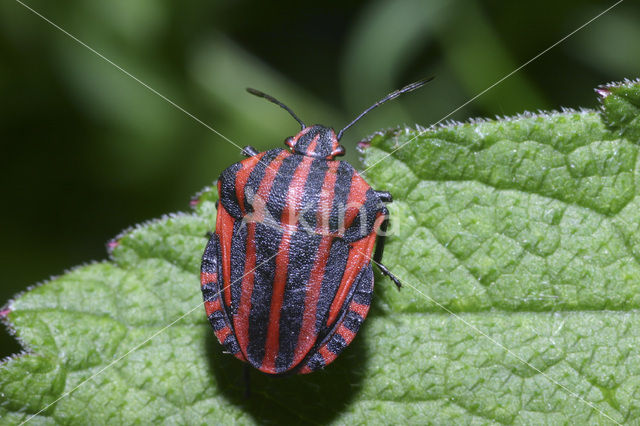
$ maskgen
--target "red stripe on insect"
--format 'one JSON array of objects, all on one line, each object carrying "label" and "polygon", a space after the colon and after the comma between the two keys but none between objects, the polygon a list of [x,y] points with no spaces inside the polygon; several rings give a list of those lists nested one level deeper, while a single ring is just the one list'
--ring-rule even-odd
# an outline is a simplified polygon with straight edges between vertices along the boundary
[{"label": "red stripe on insect", "polygon": [[253,292],[256,263],[255,230],[255,223],[263,221],[265,216],[266,203],[276,175],[284,159],[292,155],[286,151],[282,151],[269,165],[266,169],[257,191],[252,201],[253,212],[251,217],[247,216],[247,239],[245,255],[246,256],[244,272],[241,285],[241,296],[238,308],[238,313],[234,316],[233,321],[234,327],[237,331],[236,336],[242,353],[246,356],[249,339],[249,319],[251,308],[251,296]]},{"label": "red stripe on insect", "polygon": [[386,217],[381,213],[379,213],[374,223],[373,229],[375,234],[377,235],[377,234],[380,229],[380,228]]},{"label": "red stripe on insect", "polygon": [[329,256],[331,245],[333,238],[329,237],[323,237],[319,245],[313,267],[309,278],[305,297],[304,312],[296,346],[294,352],[294,356],[291,365],[297,365],[307,354],[314,344],[317,336],[316,327],[316,318],[317,308],[326,266]]},{"label": "red stripe on insect", "polygon": [[313,158],[306,156],[296,169],[288,189],[287,200],[281,219],[281,223],[288,226],[283,228],[283,233],[276,261],[276,268],[272,293],[269,320],[265,348],[265,356],[262,363],[262,370],[276,372],[275,361],[279,348],[280,316],[288,273],[289,248],[292,236],[295,232],[294,226],[298,221],[304,189]]},{"label": "red stripe on insect", "polygon": [[230,328],[226,325],[225,327],[217,331],[213,330],[217,338],[221,343],[225,342],[226,338],[232,333]]},{"label": "red stripe on insect", "polygon": [[337,354],[335,354],[332,352],[328,350],[327,345],[323,345],[319,350],[318,353],[324,358],[325,364],[326,365],[330,363],[337,358]]},{"label": "red stripe on insect", "polygon": [[316,214],[316,232],[322,235],[330,235],[330,216],[335,194],[334,193],[335,183],[337,179],[337,171],[340,163],[337,161],[332,161],[329,164],[322,187],[320,197],[318,204],[318,210]]},{"label": "red stripe on insect", "polygon": [[250,222],[257,222],[262,223],[268,213],[266,205],[269,199],[269,195],[274,181],[276,177],[284,159],[292,155],[286,151],[282,151],[269,165],[266,169],[257,191],[252,200],[253,213],[251,215],[247,215],[245,219]]},{"label": "red stripe on insect", "polygon": [[[253,292],[254,282],[254,275],[252,271],[255,269],[256,259],[256,253],[254,241],[255,235],[255,223],[247,223],[247,240],[245,256],[246,256],[245,265],[245,272],[242,279],[241,292],[241,297],[237,313],[233,318],[233,322],[235,330],[249,330],[249,317],[251,306],[251,296]],[[242,353],[246,354],[249,336],[247,332],[237,333],[238,342]]]},{"label": "red stripe on insect", "polygon": [[251,173],[255,167],[257,163],[261,160],[265,153],[265,151],[255,156],[247,159],[241,162],[242,168],[237,172],[235,182],[235,186],[236,196],[241,210],[243,214],[246,214],[246,207],[244,203],[245,198],[244,193],[245,187]]},{"label": "red stripe on insect", "polygon": [[205,286],[207,284],[216,283],[218,278],[217,277],[217,273],[208,273],[205,272],[201,273],[201,286]]},{"label": "red stripe on insect", "polygon": [[230,274],[231,270],[231,241],[233,233],[234,220],[221,203],[220,203],[218,207],[216,226],[216,234],[218,235],[220,244],[220,253],[223,265],[222,266],[224,288],[222,289],[224,298],[224,303],[228,308],[231,304]]},{"label": "red stripe on insect", "polygon": [[305,365],[296,373],[301,374],[308,374],[314,371],[307,366],[309,365]]},{"label": "red stripe on insect", "polygon": [[293,137],[293,145],[297,144],[299,138],[309,132],[312,128],[313,127],[306,127],[306,128],[302,130],[297,134]]},{"label": "red stripe on insect", "polygon": [[336,332],[342,337],[346,344],[347,345],[349,345],[354,338],[355,337],[355,333],[347,328],[342,324],[338,327],[338,328]]},{"label": "red stripe on insect", "polygon": [[[317,335],[316,326],[316,318],[317,308],[326,266],[329,256],[331,245],[333,238],[326,236],[321,239],[309,278],[305,298],[304,313],[296,347],[294,351],[294,357],[291,365],[297,365],[306,355],[313,346]],[[333,189],[335,185],[338,162],[331,162],[327,172],[326,172],[318,204],[318,211],[316,220],[317,226],[317,232],[324,235],[323,230],[326,226],[327,235],[329,231],[329,219],[333,197]]]},{"label": "red stripe on insect", "polygon": [[329,315],[326,325],[328,326],[332,325],[342,310],[346,299],[357,276],[362,268],[370,262],[372,249],[375,242],[376,233],[372,233],[366,237],[351,244],[345,270],[343,274],[342,279],[330,308]]},{"label": "red stripe on insect", "polygon": [[304,195],[304,190],[309,172],[314,159],[310,157],[305,157],[301,163],[299,164],[289,185],[289,189],[288,190],[290,197],[287,197],[287,202],[281,215],[280,222],[282,225],[292,227],[292,229],[296,227],[299,221],[300,216],[303,210],[302,199]]},{"label": "red stripe on insect", "polygon": [[366,318],[369,309],[369,305],[365,305],[354,302],[353,301],[350,305],[350,310],[356,313],[362,317],[363,319]]},{"label": "red stripe on insect", "polygon": [[317,147],[317,143],[319,139],[320,135],[318,133],[312,140],[307,148],[307,152],[306,150],[307,155],[312,156],[314,155]]},{"label": "red stripe on insect", "polygon": [[210,302],[208,301],[204,303],[207,316],[211,315],[213,312],[221,310],[222,308],[220,304],[219,299],[215,300],[217,301]]},{"label": "red stripe on insect", "polygon": [[353,222],[357,215],[363,207],[362,201],[366,200],[366,194],[370,187],[358,173],[354,171],[351,182],[350,190],[348,195],[346,209],[344,217],[344,229],[347,229]]}]

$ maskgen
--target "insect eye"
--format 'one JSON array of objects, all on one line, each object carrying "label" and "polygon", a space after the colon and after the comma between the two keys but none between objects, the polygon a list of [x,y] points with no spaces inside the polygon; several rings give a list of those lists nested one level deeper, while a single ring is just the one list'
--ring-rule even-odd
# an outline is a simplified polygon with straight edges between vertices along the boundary
[{"label": "insect eye", "polygon": [[292,149],[295,144],[293,138],[294,137],[287,137],[284,141],[285,145],[286,145]]},{"label": "insect eye", "polygon": [[341,156],[345,155],[345,150],[343,146],[340,145],[332,151],[331,156],[335,157],[336,156]]}]

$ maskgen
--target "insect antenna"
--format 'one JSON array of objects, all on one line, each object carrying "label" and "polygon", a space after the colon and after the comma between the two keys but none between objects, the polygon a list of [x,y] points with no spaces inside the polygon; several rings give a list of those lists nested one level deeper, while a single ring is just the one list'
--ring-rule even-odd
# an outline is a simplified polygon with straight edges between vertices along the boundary
[{"label": "insect antenna", "polygon": [[390,93],[385,97],[375,103],[364,111],[359,115],[351,122],[342,129],[337,135],[337,139],[340,140],[344,132],[350,127],[354,124],[365,115],[373,109],[388,101],[396,98],[404,93],[410,92],[419,88],[423,86],[435,78],[434,76],[412,83],[400,89],[394,91]]},{"label": "insect antenna", "polygon": [[281,107],[287,111],[301,126],[301,130],[306,128],[306,126],[297,116],[291,109],[284,104],[273,97],[267,94],[252,88],[246,88],[247,92],[256,96],[264,98],[273,103]]}]

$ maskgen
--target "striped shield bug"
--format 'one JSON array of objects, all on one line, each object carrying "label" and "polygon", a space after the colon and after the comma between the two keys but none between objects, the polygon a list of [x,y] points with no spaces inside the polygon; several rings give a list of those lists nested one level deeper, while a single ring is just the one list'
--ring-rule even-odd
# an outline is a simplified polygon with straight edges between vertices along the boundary
[{"label": "striped shield bug", "polygon": [[216,229],[211,235],[203,255],[201,267],[201,286],[207,316],[220,343],[235,357],[268,374],[307,373],[327,366],[350,344],[368,313],[373,289],[372,261],[400,287],[400,281],[380,263],[390,214],[384,204],[393,201],[389,192],[373,190],[348,162],[334,160],[345,152],[339,142],[344,132],[368,112],[385,102],[424,85],[429,79],[413,83],[391,93],[367,109],[336,134],[334,129],[320,125],[306,126],[291,109],[273,97],[253,89],[246,89],[252,94],[266,99],[285,109],[302,127],[297,135],[284,139],[288,150],[280,148],[262,152],[248,146],[242,150],[247,159],[226,168],[219,177]]}]

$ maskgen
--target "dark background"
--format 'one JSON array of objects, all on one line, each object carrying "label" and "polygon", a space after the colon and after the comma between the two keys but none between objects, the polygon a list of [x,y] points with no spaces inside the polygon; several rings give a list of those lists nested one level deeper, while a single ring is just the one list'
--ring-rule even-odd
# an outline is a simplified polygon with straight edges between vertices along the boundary
[{"label": "dark background", "polygon": [[[321,123],[341,128],[363,109],[393,89],[420,78],[436,74],[436,80],[423,89],[376,110],[346,134],[343,143],[352,154],[355,143],[370,132],[393,125],[419,123],[426,126],[438,120],[614,3],[588,0],[517,2],[508,1],[438,0],[283,2],[232,1],[86,0],[55,2],[28,0],[30,6],[239,145],[251,144],[262,150],[278,146],[299,127],[284,111],[243,91],[248,85],[270,93],[289,105],[306,123]],[[222,168],[242,158],[235,147],[48,23],[14,0],[0,3],[0,118],[2,146],[2,177],[0,306],[16,293],[76,265],[106,258],[105,243],[125,227],[171,212],[187,210],[190,196],[216,179]],[[640,76],[640,3],[628,0],[452,116],[459,121],[476,116],[512,115],[521,111],[597,105],[592,89],[601,83]],[[3,329],[0,333],[0,358],[20,349]]]}]

